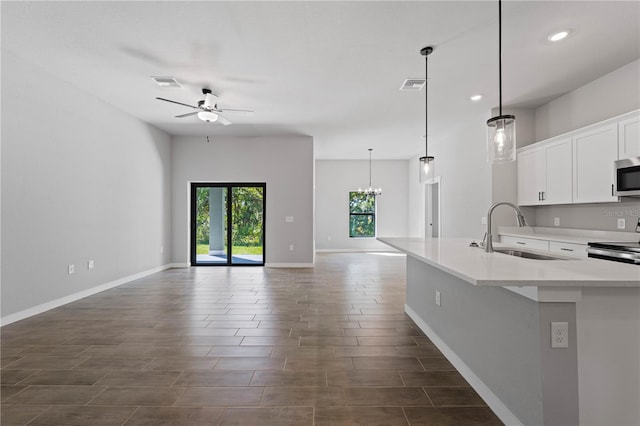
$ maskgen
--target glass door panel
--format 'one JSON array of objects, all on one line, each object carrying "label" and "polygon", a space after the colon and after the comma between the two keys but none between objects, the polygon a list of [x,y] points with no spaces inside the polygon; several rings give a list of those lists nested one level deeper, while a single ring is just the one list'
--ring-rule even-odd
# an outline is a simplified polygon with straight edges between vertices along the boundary
[{"label": "glass door panel", "polygon": [[231,201],[232,232],[231,259],[231,264],[264,264],[264,232],[263,228],[264,218],[264,187],[260,186],[245,186],[241,187],[233,187]]},{"label": "glass door panel", "polygon": [[262,183],[192,183],[191,190],[191,262],[192,266],[264,265],[264,222],[266,185]]},{"label": "glass door panel", "polygon": [[195,187],[196,204],[195,213],[196,217],[195,224],[195,262],[191,262],[197,265],[220,264],[226,265],[228,262],[227,226],[228,222],[227,213],[228,188],[222,187]]}]

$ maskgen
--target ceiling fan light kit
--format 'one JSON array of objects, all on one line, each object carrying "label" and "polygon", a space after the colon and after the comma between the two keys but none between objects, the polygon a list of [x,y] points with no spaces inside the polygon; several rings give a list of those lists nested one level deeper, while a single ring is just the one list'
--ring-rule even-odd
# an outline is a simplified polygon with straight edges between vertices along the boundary
[{"label": "ceiling fan light kit", "polygon": [[218,115],[210,111],[201,111],[197,113],[197,117],[201,120],[207,122],[214,122],[218,120]]},{"label": "ceiling fan light kit", "polygon": [[499,115],[491,118],[487,122],[488,129],[487,150],[487,159],[490,163],[499,164],[515,161],[516,157],[516,119],[514,115],[507,114],[503,114],[502,109],[502,9],[501,0],[498,0],[499,20]]},{"label": "ceiling fan light kit", "polygon": [[205,99],[198,101],[197,106],[195,106],[172,100],[160,97],[156,97],[156,99],[184,106],[197,110],[186,114],[177,115],[176,118],[183,118],[195,115],[201,120],[208,123],[218,122],[223,125],[229,125],[233,123],[220,114],[227,112],[246,112],[251,113],[251,110],[230,109],[222,109],[218,108],[217,101],[218,96],[212,93],[211,89],[203,88],[202,92],[205,97]]}]

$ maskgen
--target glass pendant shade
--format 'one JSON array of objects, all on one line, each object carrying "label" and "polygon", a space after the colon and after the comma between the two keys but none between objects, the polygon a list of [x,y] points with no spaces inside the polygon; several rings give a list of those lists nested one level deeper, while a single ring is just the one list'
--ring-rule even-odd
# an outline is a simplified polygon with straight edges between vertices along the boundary
[{"label": "glass pendant shade", "polygon": [[511,115],[501,115],[492,118],[487,121],[488,131],[487,156],[487,160],[492,163],[504,163],[511,162],[516,160],[516,123],[515,116]]},{"label": "glass pendant shade", "polygon": [[419,181],[422,183],[426,183],[432,179],[434,175],[434,157],[430,156],[419,157],[420,164],[419,177]]}]

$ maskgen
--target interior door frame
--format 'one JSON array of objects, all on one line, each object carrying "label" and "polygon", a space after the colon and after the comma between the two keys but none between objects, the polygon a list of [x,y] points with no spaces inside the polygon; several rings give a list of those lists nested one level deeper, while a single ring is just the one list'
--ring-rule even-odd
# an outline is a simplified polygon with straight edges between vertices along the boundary
[{"label": "interior door frame", "polygon": [[[442,238],[442,218],[441,193],[442,191],[441,176],[437,176],[431,179],[430,179],[425,182],[425,195],[424,199],[425,209],[424,219],[425,225],[425,238]],[[433,206],[433,190],[437,185],[437,210],[436,210],[438,222],[437,223],[437,229],[438,237],[433,237],[432,230],[433,227],[429,224],[429,219],[434,220],[432,216],[434,211]]]},{"label": "interior door frame", "polygon": [[[225,267],[232,266],[252,266],[263,267],[266,262],[266,182],[190,182],[190,242],[189,240],[190,262],[190,266],[221,266]],[[262,262],[248,264],[232,263],[233,250],[232,249],[232,235],[231,231],[227,231],[227,262],[223,263],[197,264],[197,248],[196,232],[197,222],[196,218],[197,212],[197,192],[198,188],[226,188],[228,201],[226,210],[227,230],[232,230],[233,219],[231,207],[234,187],[262,187]]]}]

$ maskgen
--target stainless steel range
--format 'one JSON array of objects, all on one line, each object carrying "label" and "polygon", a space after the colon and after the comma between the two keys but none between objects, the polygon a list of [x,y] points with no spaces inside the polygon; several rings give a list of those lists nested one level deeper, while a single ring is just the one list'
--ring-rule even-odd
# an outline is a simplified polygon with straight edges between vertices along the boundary
[{"label": "stainless steel range", "polygon": [[587,249],[588,257],[640,265],[640,242],[636,243],[630,242],[590,242]]}]

